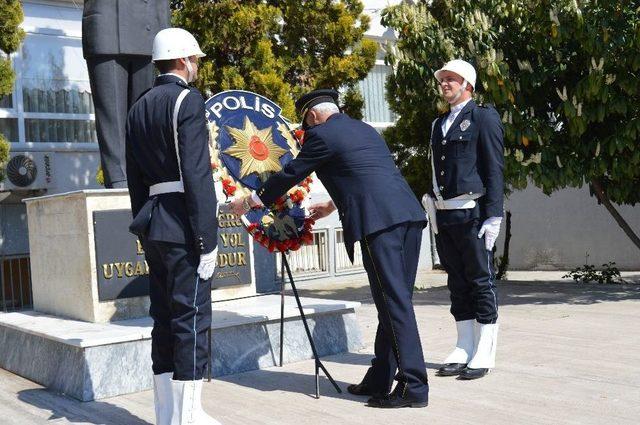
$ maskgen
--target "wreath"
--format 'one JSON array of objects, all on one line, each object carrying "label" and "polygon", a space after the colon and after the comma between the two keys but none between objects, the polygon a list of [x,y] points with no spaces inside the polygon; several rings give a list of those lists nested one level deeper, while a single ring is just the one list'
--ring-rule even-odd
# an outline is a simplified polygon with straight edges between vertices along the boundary
[{"label": "wreath", "polygon": [[[304,131],[300,129],[291,131],[286,120],[278,116],[274,125],[260,129],[245,115],[242,129],[224,125],[224,130],[219,127],[217,122],[208,115],[209,147],[214,184],[224,195],[228,201],[237,196],[249,196],[255,187],[247,187],[246,179],[238,178],[238,174],[255,179],[258,175],[262,181],[270,175],[280,170],[284,164],[299,154],[299,148],[304,142]],[[270,251],[284,252],[297,250],[303,245],[313,243],[312,229],[315,221],[306,215],[303,202],[308,196],[313,179],[310,175],[269,206],[253,208],[241,217],[241,221],[253,239]],[[229,155],[250,161],[259,172],[247,167],[246,172],[244,160],[240,165],[232,164],[238,168],[242,167],[242,173],[228,169],[231,161],[238,161],[230,159]],[[235,143],[222,149],[220,142],[222,131],[226,131],[227,141],[235,139]],[[278,159],[266,165],[256,164],[259,160],[266,162],[274,158]],[[209,99],[208,104],[214,99],[228,92],[223,92]],[[276,144],[275,136],[279,136],[280,145]],[[241,92],[256,96],[252,92]],[[277,133],[272,131],[275,125]],[[284,149],[285,142],[288,149]]]}]

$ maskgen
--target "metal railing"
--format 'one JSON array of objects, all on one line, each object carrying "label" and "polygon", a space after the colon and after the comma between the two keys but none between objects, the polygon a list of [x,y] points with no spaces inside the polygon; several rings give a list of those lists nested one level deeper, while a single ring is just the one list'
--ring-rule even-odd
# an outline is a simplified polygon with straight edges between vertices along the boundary
[{"label": "metal railing", "polygon": [[356,242],[354,246],[354,262],[352,264],[348,257],[347,252],[345,248],[344,235],[343,229],[335,229],[335,270],[336,274],[344,273],[359,272],[364,270],[362,255],[359,242]]},{"label": "metal railing", "polygon": [[[288,260],[293,275],[299,277],[324,275],[329,273],[328,254],[328,238],[327,229],[313,231],[313,243],[308,245],[303,245],[299,250],[289,253]],[[277,264],[281,264],[280,254],[277,255]]]},{"label": "metal railing", "polygon": [[30,267],[30,256],[4,256],[0,258],[0,306],[3,312],[23,310],[32,308],[33,300]]}]

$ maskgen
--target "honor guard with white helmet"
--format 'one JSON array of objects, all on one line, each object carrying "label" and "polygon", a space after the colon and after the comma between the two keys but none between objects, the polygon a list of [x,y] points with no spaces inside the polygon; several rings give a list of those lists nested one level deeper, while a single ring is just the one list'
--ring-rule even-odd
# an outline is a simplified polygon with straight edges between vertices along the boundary
[{"label": "honor guard with white helmet", "polygon": [[499,232],[503,213],[503,169],[504,159],[503,128],[499,115],[493,107],[478,105],[472,99],[476,84],[476,70],[467,62],[456,58],[435,72],[443,98],[450,104],[450,111],[433,122],[430,143],[432,178],[432,190],[422,198],[436,236],[436,245],[441,262],[448,274],[448,285],[451,301],[451,313],[455,317],[458,337],[456,346],[437,373],[442,376],[458,375],[463,379],[475,379],[483,376],[494,367],[498,327],[498,310],[492,250]]},{"label": "honor guard with white helmet", "polygon": [[153,87],[138,99],[129,112],[126,135],[126,155],[128,183],[134,220],[129,229],[140,238],[149,267],[150,287],[150,313],[154,321],[152,336],[152,361],[157,424],[219,424],[216,420],[205,414],[200,405],[203,377],[209,354],[207,332],[211,325],[211,280],[217,256],[217,203],[210,164],[204,99],[199,92],[188,84],[197,78],[198,58],[205,56],[194,37],[181,28],[169,28],[158,32],[153,42],[152,60],[160,72]]}]

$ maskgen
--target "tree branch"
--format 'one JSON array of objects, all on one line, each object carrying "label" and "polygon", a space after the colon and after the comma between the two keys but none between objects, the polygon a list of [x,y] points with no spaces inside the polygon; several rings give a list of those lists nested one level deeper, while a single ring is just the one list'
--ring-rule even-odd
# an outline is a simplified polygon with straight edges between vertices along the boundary
[{"label": "tree branch", "polygon": [[640,239],[638,236],[616,209],[609,199],[609,198],[604,190],[601,180],[597,178],[593,178],[591,181],[591,185],[596,196],[600,203],[602,203],[620,227],[639,250],[640,248]]}]

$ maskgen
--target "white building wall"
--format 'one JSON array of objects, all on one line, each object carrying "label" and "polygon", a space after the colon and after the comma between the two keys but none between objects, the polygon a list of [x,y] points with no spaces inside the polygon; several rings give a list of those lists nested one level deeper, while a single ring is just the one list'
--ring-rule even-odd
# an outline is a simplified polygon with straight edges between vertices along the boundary
[{"label": "white building wall", "polygon": [[[628,270],[640,270],[640,250],[633,244],[604,207],[598,204],[596,198],[590,196],[588,188],[574,189],[564,189],[549,196],[545,195],[537,188],[532,185],[525,190],[513,193],[505,202],[505,209],[512,211],[512,237],[510,243],[510,270],[567,270],[586,263],[599,266],[610,261],[616,262],[617,268]],[[615,206],[636,233],[640,233],[640,208],[631,206]],[[503,251],[504,227],[503,232],[497,243],[499,254]]]},{"label": "white building wall", "polygon": [[[25,18],[21,26],[27,34],[20,49],[11,55],[16,73],[16,81],[13,94],[0,102],[0,130],[10,139],[12,155],[24,152],[34,155],[45,152],[51,159],[52,182],[47,185],[46,193],[52,194],[82,189],[100,188],[94,177],[99,166],[99,156],[95,133],[95,119],[91,100],[88,73],[81,46],[81,32],[82,0],[26,0],[22,2]],[[40,191],[15,191],[8,197],[1,196],[0,211],[0,257],[29,255],[27,234],[26,213],[22,199],[44,193]]]}]

